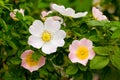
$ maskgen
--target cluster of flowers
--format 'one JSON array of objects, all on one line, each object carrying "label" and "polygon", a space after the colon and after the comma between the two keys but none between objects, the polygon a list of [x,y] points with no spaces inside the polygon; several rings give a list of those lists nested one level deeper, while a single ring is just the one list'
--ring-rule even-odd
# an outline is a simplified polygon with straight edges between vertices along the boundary
[{"label": "cluster of flowers", "polygon": [[[56,11],[57,12],[64,16],[67,16],[73,18],[78,18],[83,17],[87,15],[87,12],[80,13],[82,12],[75,13],[75,11],[71,8],[66,8],[63,6],[58,5],[56,4],[52,4],[51,6],[52,10],[48,12],[44,11],[41,12],[41,16],[40,16],[43,21],[44,19],[44,24],[43,22],[39,20],[35,20],[31,26],[29,27],[29,31],[31,34],[29,38],[28,39],[28,44],[35,48],[40,49],[41,47],[42,52],[46,54],[50,54],[55,52],[57,51],[57,47],[61,47],[64,46],[65,42],[64,39],[66,36],[66,34],[64,30],[60,30],[61,26],[61,24],[66,23],[64,23],[62,18],[58,16],[56,16],[46,17],[50,14]],[[69,47],[69,52],[70,52],[68,56],[71,61],[71,62],[75,63],[77,62],[85,66],[87,65],[88,60],[90,60],[94,58],[95,54],[93,50],[93,45],[92,41],[89,40],[85,38],[80,39],[82,40],[74,40],[70,46]],[[35,52],[32,50],[27,50],[23,52],[21,56],[22,61],[21,66],[25,68],[31,72],[38,70],[41,67],[45,65],[45,58],[46,57],[42,56],[37,60],[32,59],[32,54]],[[97,8],[93,7],[92,9],[93,17],[97,20],[108,20],[106,16],[101,13]],[[16,12],[22,13],[23,17],[24,15],[24,11],[23,9],[17,10],[19,9],[15,9],[14,11],[10,13],[11,18],[14,20],[19,20],[16,17]]]}]

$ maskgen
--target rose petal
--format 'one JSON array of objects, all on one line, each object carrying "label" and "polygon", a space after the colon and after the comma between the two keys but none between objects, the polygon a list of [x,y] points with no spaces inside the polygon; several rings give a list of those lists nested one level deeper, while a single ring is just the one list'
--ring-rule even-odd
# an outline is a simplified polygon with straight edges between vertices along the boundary
[{"label": "rose petal", "polygon": [[90,49],[93,47],[92,44],[93,46],[92,41],[89,40],[85,38],[84,38],[80,40],[79,45],[81,46],[85,46],[89,48]]},{"label": "rose petal", "polygon": [[54,33],[55,32],[59,30],[61,26],[59,21],[56,21],[50,18],[47,18],[45,22],[45,26],[46,30],[47,30]]},{"label": "rose petal", "polygon": [[79,41],[78,40],[74,40],[71,45],[70,44],[69,50],[71,53],[75,53],[77,48],[79,47]]},{"label": "rose petal", "polygon": [[38,48],[38,49],[42,47],[44,43],[41,39],[41,38],[31,35],[28,39],[28,44],[34,46],[32,47]]},{"label": "rose petal", "polygon": [[93,50],[92,49],[88,50],[90,51],[89,60],[92,60],[94,58],[95,54]]},{"label": "rose petal", "polygon": [[80,13],[77,13],[71,16],[74,18],[77,18],[86,16],[88,12],[82,12],[84,13],[78,12]]},{"label": "rose petal", "polygon": [[21,59],[25,59],[28,54],[32,54],[34,52],[31,50],[26,50],[26,51],[22,53],[21,58]]},{"label": "rose petal", "polygon": [[37,36],[39,37],[42,32],[44,29],[43,23],[39,20],[35,20],[31,26],[30,25],[29,31],[32,35]]},{"label": "rose petal", "polygon": [[53,53],[56,52],[57,48],[57,46],[56,46],[51,42],[47,43],[42,46],[42,51],[47,54]]},{"label": "rose petal", "polygon": [[78,62],[84,65],[85,67],[88,61],[88,58],[87,58],[83,60],[78,59],[74,53],[71,53],[68,55],[70,60],[74,63],[77,63]]}]

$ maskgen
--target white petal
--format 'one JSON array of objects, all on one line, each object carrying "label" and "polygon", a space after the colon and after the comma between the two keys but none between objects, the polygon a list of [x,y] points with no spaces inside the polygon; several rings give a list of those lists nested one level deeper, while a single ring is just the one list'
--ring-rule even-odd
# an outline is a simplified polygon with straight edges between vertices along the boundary
[{"label": "white petal", "polygon": [[68,16],[75,14],[75,12],[72,8],[68,8],[61,14]]},{"label": "white petal", "polygon": [[40,36],[40,32],[41,34],[44,28],[43,23],[39,20],[35,20],[31,26],[30,25],[29,31],[32,35],[36,36]]},{"label": "white petal", "polygon": [[61,30],[60,30],[56,32],[55,33],[53,39],[60,40],[58,39],[63,39],[67,36],[66,35],[65,31]]},{"label": "white petal", "polygon": [[53,53],[56,52],[57,48],[53,43],[49,42],[50,43],[45,43],[42,47],[42,51],[47,54]]},{"label": "white petal", "polygon": [[41,48],[44,43],[41,39],[42,38],[31,35],[28,39],[28,44],[33,46],[34,47],[39,49],[40,48]]},{"label": "white petal", "polygon": [[66,34],[63,30],[59,30],[59,31],[55,33],[53,37],[52,42],[53,43],[57,46],[62,47],[64,44],[65,43],[63,39],[65,38]]},{"label": "white petal", "polygon": [[64,6],[60,6],[56,4],[51,4],[52,11],[53,10],[60,12],[60,13],[65,11],[65,7]]},{"label": "white petal", "polygon": [[54,40],[52,41],[54,45],[61,47],[64,46],[65,42],[65,41],[61,39],[62,40]]},{"label": "white petal", "polygon": [[80,13],[77,13],[71,16],[74,18],[77,18],[86,16],[88,12],[83,12],[85,13],[78,12]]},{"label": "white petal", "polygon": [[45,22],[45,28],[49,31],[54,33],[55,32],[59,30],[61,26],[59,21],[54,21],[53,19],[49,18],[47,18]]}]

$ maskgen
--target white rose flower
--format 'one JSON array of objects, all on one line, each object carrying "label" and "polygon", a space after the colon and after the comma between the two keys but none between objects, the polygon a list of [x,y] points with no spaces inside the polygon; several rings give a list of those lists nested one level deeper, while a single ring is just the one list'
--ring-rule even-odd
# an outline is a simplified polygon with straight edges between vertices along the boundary
[{"label": "white rose flower", "polygon": [[34,47],[39,49],[42,48],[42,51],[47,54],[53,53],[56,52],[57,48],[57,47],[61,47],[63,46],[65,42],[64,43],[64,39],[66,35],[65,31],[61,30],[60,29],[61,26],[59,21],[52,20],[51,18],[47,18],[44,23],[44,24],[39,20],[35,20],[31,26],[30,25],[29,31],[32,35],[30,36],[28,40],[28,44],[33,46]]},{"label": "white rose flower", "polygon": [[66,8],[66,10],[64,6],[60,6],[56,4],[51,4],[52,11],[53,10],[54,10],[65,16],[68,16],[74,18],[78,18],[86,16],[88,12],[82,12],[84,13],[80,12],[76,13],[74,12],[76,11],[71,8]]}]

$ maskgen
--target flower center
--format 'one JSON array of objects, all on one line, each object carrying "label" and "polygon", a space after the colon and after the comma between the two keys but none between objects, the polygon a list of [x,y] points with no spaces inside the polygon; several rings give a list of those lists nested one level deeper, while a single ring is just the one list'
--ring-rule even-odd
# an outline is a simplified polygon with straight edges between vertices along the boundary
[{"label": "flower center", "polygon": [[42,33],[42,37],[41,37],[44,42],[47,42],[51,40],[51,33],[47,31],[45,31]]},{"label": "flower center", "polygon": [[27,55],[26,60],[25,58],[26,63],[30,66],[34,66],[38,65],[38,61],[32,59],[32,54],[28,54],[30,55]]},{"label": "flower center", "polygon": [[83,60],[87,58],[88,56],[88,48],[83,46],[82,47],[78,47],[77,51],[76,52],[76,56],[81,60]]}]

